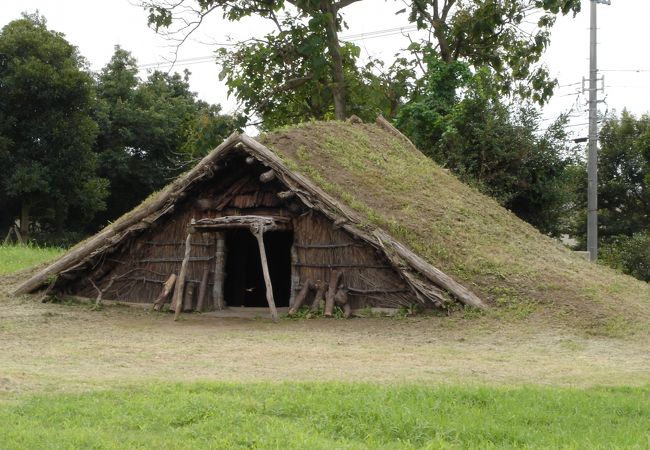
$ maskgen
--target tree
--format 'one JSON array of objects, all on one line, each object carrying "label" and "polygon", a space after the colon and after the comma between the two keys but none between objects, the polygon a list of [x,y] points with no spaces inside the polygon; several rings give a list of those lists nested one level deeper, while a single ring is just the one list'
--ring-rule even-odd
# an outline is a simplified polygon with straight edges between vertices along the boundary
[{"label": "tree", "polygon": [[[221,48],[217,52],[218,60],[222,68],[221,79],[225,79],[230,91],[242,102],[246,115],[260,117],[259,128],[267,129],[308,120],[326,120],[335,117],[336,106],[332,90],[333,83],[331,71],[328,64],[326,38],[320,26],[312,22],[306,23],[294,17],[288,17],[282,22],[283,32],[269,34],[259,39],[237,44],[234,49]],[[381,78],[372,71],[372,65],[358,68],[359,47],[346,42],[340,49],[346,83],[347,113],[355,114],[365,119],[374,120],[379,112],[390,114],[400,104],[404,91],[390,91],[396,85],[397,73]]]},{"label": "tree", "polygon": [[562,218],[569,202],[565,169],[574,162],[566,154],[566,137],[561,119],[539,135],[539,113],[528,104],[505,104],[501,98],[498,87],[487,68],[473,74],[467,63],[456,61],[446,62],[434,54],[426,58],[426,76],[422,79],[413,99],[402,108],[396,119],[396,125],[409,136],[423,152],[467,182],[476,186],[485,193],[494,197],[503,205],[544,232],[558,235],[562,230]]},{"label": "tree", "polygon": [[100,129],[96,148],[99,158],[99,174],[110,180],[111,187],[107,210],[93,223],[93,227],[98,227],[128,211],[153,192],[161,188],[199,158],[217,145],[228,135],[243,125],[243,118],[220,114],[220,107],[197,100],[189,85],[189,72],[169,74],[156,71],[152,73],[143,81],[138,78],[137,62],[128,51],[117,46],[114,55],[98,76],[97,87],[99,103],[95,113]]},{"label": "tree", "polygon": [[[236,21],[254,15],[272,20],[278,31],[270,34],[256,44],[248,45],[241,44],[236,52],[221,51],[221,59],[238,65],[237,61],[244,55],[255,60],[242,71],[254,71],[261,81],[267,79],[254,67],[262,67],[265,59],[273,59],[276,66],[274,84],[278,86],[280,91],[290,91],[311,81],[311,85],[317,82],[321,90],[326,89],[334,103],[334,114],[337,120],[346,119],[348,106],[347,95],[348,81],[346,77],[346,54],[350,52],[350,45],[341,45],[338,34],[342,26],[341,9],[361,0],[242,0],[238,1],[218,0],[199,0],[195,6],[189,8],[193,13],[194,19],[183,19],[181,13],[189,11],[186,2],[168,3],[163,1],[145,2],[141,4],[149,13],[149,24],[154,26],[157,31],[163,28],[169,28],[176,21],[182,24],[177,31],[184,35],[180,40],[180,44],[196,29],[200,26],[206,16],[214,11],[220,10],[226,19]],[[222,76],[229,76],[229,87],[247,89],[236,79],[237,69],[231,71],[227,65]],[[299,55],[300,61],[308,63],[306,67],[299,67],[300,76],[295,77],[296,65],[290,58]],[[250,108],[253,98],[248,91],[239,94],[244,101],[248,101]],[[296,16],[284,8],[288,5],[298,11]],[[307,24],[299,24],[298,18],[307,19]],[[328,79],[325,83],[324,70],[328,70]],[[281,69],[283,63],[290,67]],[[285,13],[281,20],[277,15]],[[323,103],[318,101],[317,108]]]},{"label": "tree", "polygon": [[95,176],[95,158],[92,148],[97,132],[97,124],[89,117],[93,100],[93,82],[77,49],[66,41],[62,34],[48,29],[44,18],[35,13],[11,22],[3,28],[0,34],[0,52],[7,57],[6,67],[0,74],[0,162],[6,174],[0,181],[0,195],[2,202],[9,205],[11,214],[19,213],[22,234],[28,235],[32,218],[36,218],[41,226],[55,226],[58,231],[62,231],[73,204],[80,220],[87,220],[104,207],[103,199],[106,195],[106,181]]},{"label": "tree", "polygon": [[[604,244],[650,230],[650,116],[644,115],[637,118],[624,109],[619,118],[613,115],[605,118],[599,137],[600,144],[598,165],[599,219],[599,240]],[[578,187],[577,219],[574,231],[582,245],[586,239],[586,176],[582,176],[582,182]]]},{"label": "tree", "polygon": [[436,54],[443,62],[463,61],[476,70],[489,67],[501,95],[516,94],[542,104],[552,95],[556,81],[551,79],[547,70],[537,64],[550,41],[550,32],[558,14],[576,13],[580,11],[580,0],[410,0],[409,7],[399,12],[409,12],[409,19],[421,29],[430,30],[431,38],[414,44],[411,49],[423,55]]}]

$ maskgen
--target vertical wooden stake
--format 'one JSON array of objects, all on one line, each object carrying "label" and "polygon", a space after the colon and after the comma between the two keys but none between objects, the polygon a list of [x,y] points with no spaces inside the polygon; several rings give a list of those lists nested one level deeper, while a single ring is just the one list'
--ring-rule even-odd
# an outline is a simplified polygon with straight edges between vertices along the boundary
[{"label": "vertical wooden stake", "polygon": [[273,295],[273,291],[268,266],[268,265],[263,238],[264,232],[263,226],[261,224],[256,226],[251,227],[251,231],[257,239],[258,243],[266,290],[266,296],[270,311],[273,321],[277,321],[278,317]]},{"label": "vertical wooden stake", "polygon": [[337,271],[338,270],[333,270],[330,277],[329,288],[327,292],[325,304],[324,314],[326,317],[330,317],[333,315],[334,303],[334,299],[340,280],[342,273]]},{"label": "vertical wooden stake", "polygon": [[191,233],[188,233],[186,240],[185,245],[184,259],[183,259],[179,275],[176,283],[176,287],[173,304],[175,305],[175,309],[174,320],[178,320],[179,317],[183,308],[183,296],[185,284],[185,279],[190,255],[191,251]]},{"label": "vertical wooden stake", "polygon": [[291,283],[289,303],[289,307],[296,310],[300,307],[300,305],[295,308],[293,308],[298,292],[298,288],[300,281],[300,271],[298,265],[298,257],[297,248],[292,244],[291,251]]},{"label": "vertical wooden stake", "polygon": [[199,292],[197,302],[196,311],[203,312],[205,299],[207,291],[209,274],[209,268],[206,263],[204,269],[199,287]]},{"label": "vertical wooden stake", "polygon": [[219,232],[215,234],[216,245],[214,274],[213,295],[214,309],[219,310],[223,310],[225,306],[224,297],[225,266],[226,262],[226,252],[225,237],[224,233]]},{"label": "vertical wooden stake", "polygon": [[186,312],[192,312],[193,300],[195,288],[194,284],[188,284],[187,288],[185,290],[183,306],[183,311]]}]

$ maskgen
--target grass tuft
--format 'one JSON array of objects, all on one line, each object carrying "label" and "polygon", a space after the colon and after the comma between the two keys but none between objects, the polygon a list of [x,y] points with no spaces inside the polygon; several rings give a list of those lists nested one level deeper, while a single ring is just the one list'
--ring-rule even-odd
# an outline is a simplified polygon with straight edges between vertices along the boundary
[{"label": "grass tuft", "polygon": [[37,265],[55,258],[63,253],[65,249],[49,247],[40,247],[33,245],[24,246],[10,245],[0,245],[0,275],[5,274],[13,273],[32,266]]}]

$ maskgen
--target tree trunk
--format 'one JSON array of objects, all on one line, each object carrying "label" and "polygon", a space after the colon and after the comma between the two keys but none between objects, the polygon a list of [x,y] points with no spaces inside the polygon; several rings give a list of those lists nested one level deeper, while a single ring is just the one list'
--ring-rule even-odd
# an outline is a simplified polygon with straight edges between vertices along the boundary
[{"label": "tree trunk", "polygon": [[335,116],[337,120],[346,120],[346,87],[343,67],[343,63],[338,36],[337,21],[337,11],[332,1],[326,1],[320,11],[326,14],[326,31],[328,51],[332,59],[332,68],[334,83],[332,87],[335,110]]},{"label": "tree trunk", "polygon": [[27,200],[23,200],[21,204],[20,227],[20,233],[24,243],[28,242],[29,236],[30,214],[30,202]]},{"label": "tree trunk", "polygon": [[56,231],[59,235],[63,233],[65,228],[65,223],[68,213],[67,206],[60,202],[59,201],[55,208],[55,221]]}]

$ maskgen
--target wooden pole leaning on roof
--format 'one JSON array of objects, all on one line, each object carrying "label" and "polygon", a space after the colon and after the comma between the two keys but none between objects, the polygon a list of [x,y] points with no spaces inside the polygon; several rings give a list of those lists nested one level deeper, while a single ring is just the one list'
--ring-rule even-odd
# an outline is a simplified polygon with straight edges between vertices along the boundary
[{"label": "wooden pole leaning on roof", "polygon": [[250,229],[257,240],[260,253],[261,262],[265,284],[266,296],[270,311],[273,321],[277,321],[278,318],[277,311],[274,299],[272,286],[263,238],[265,229],[262,223],[251,225]]},{"label": "wooden pole leaning on roof", "polygon": [[174,321],[177,321],[183,308],[183,296],[185,284],[185,279],[187,271],[187,266],[189,261],[191,250],[191,238],[192,234],[190,230],[187,236],[185,243],[185,247],[184,258],[182,262],[180,272],[176,284],[176,289],[174,295],[174,299],[172,303],[175,307]]}]

